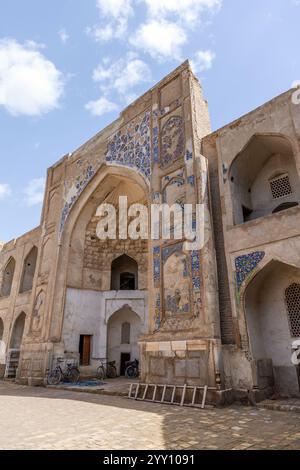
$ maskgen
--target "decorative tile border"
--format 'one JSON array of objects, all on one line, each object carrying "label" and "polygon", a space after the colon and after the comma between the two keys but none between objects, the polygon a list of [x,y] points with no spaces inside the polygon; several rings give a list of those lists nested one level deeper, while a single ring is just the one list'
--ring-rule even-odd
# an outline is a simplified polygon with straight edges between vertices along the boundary
[{"label": "decorative tile border", "polygon": [[153,278],[155,288],[160,286],[161,278],[161,248],[159,247],[154,247],[153,250]]},{"label": "decorative tile border", "polygon": [[85,174],[82,180],[78,177],[76,181],[69,191],[66,200],[65,204],[63,208],[61,218],[59,231],[61,235],[64,228],[65,223],[73,206],[78,199],[81,194],[91,180],[95,174],[95,170],[92,165],[89,165],[86,170]]},{"label": "decorative tile border", "polygon": [[265,256],[265,252],[261,251],[256,251],[258,252],[254,252],[235,258],[236,278],[236,282],[239,291],[242,285],[249,275],[255,270],[258,265],[263,259]]},{"label": "decorative tile border", "polygon": [[164,125],[161,132],[161,154],[160,163],[162,168],[166,167],[171,164],[175,162],[183,155],[184,151],[184,140],[185,142],[184,131],[183,118],[180,116],[171,116]]},{"label": "decorative tile border", "polygon": [[[105,156],[106,163],[119,165],[134,169],[140,174],[150,183],[151,173],[150,122],[151,112],[146,112],[143,117],[138,120],[131,121],[123,130],[118,131],[115,135],[110,138]],[[100,159],[93,165],[89,164],[82,179],[79,175],[75,182],[70,188],[67,194],[61,217],[59,232],[61,236],[67,219],[71,210],[81,194],[96,173],[102,162]],[[83,161],[78,159],[77,166],[80,167],[83,165]]]}]

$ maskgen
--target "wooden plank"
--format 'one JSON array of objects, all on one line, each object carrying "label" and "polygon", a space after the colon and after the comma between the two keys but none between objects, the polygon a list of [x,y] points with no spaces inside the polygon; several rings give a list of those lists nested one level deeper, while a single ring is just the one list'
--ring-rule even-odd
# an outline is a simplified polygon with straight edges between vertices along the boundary
[{"label": "wooden plank", "polygon": [[193,392],[192,405],[196,404],[195,403],[197,391],[197,387],[195,387]]},{"label": "wooden plank", "polygon": [[143,400],[145,400],[147,395],[149,385],[148,387],[148,383],[146,386],[145,384],[145,388],[143,396]]},{"label": "wooden plank", "polygon": [[176,391],[176,386],[174,386],[172,394],[171,403],[172,404],[174,404],[174,402]]},{"label": "wooden plank", "polygon": [[207,386],[205,387],[204,388],[204,392],[203,397],[202,404],[201,408],[204,409],[205,407],[207,394],[208,388]]},{"label": "wooden plank", "polygon": [[185,399],[185,398],[187,387],[188,386],[184,385],[182,395],[180,406],[183,407]]},{"label": "wooden plank", "polygon": [[165,386],[164,385],[163,392],[161,402],[162,403],[164,403],[165,396],[167,387]]},{"label": "wooden plank", "polygon": [[129,395],[128,393],[128,398],[132,398],[132,393],[133,385],[131,382],[130,386]]},{"label": "wooden plank", "polygon": [[140,384],[137,384],[135,395],[135,400],[136,400],[138,396],[139,388]]}]

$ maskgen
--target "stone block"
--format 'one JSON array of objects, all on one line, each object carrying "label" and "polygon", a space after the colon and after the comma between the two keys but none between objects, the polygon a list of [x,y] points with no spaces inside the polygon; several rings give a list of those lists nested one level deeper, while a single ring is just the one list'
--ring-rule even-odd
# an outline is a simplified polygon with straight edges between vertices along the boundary
[{"label": "stone block", "polygon": [[186,362],[186,376],[189,378],[199,378],[200,376],[200,367],[199,360],[195,359],[187,359]]},{"label": "stone block", "polygon": [[175,362],[175,377],[185,377],[186,375],[186,361],[182,359],[177,359],[173,362]]},{"label": "stone block", "polygon": [[150,342],[146,343],[146,352],[159,351],[159,343],[155,342]]},{"label": "stone block", "polygon": [[185,341],[173,341],[172,344],[172,350],[175,351],[186,351],[187,349],[187,342]]},{"label": "stone block", "polygon": [[164,377],[166,373],[165,367],[165,363],[164,359],[156,358],[151,358],[150,361],[150,372],[151,376],[155,376]]},{"label": "stone block", "polygon": [[187,349],[190,351],[206,351],[207,349],[207,342],[202,340],[191,340],[187,342]]},{"label": "stone block", "polygon": [[160,342],[159,345],[159,351],[170,351],[171,353],[172,349],[171,346],[171,342]]}]

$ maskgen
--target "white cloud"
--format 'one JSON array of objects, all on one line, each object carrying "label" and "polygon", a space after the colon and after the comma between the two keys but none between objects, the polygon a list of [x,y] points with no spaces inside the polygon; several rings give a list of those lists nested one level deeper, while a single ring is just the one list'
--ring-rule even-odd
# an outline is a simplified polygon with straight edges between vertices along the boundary
[{"label": "white cloud", "polygon": [[105,42],[114,39],[120,39],[124,37],[127,31],[129,17],[134,14],[133,6],[133,0],[97,0],[97,5],[100,14],[100,18],[106,21],[99,25],[90,26],[86,28],[86,33],[97,42]]},{"label": "white cloud", "polygon": [[0,184],[0,200],[2,200],[11,195],[11,189],[9,184]]},{"label": "white cloud", "polygon": [[112,17],[116,19],[123,17],[129,17],[133,13],[132,4],[132,0],[97,0],[97,6],[99,9],[101,14],[107,17]]},{"label": "white cloud", "polygon": [[213,63],[216,57],[215,53],[210,50],[201,50],[196,52],[194,59],[191,61],[191,65],[194,72],[195,73],[206,71],[212,68]]},{"label": "white cloud", "polygon": [[62,29],[58,32],[58,34],[62,43],[65,44],[66,44],[70,37],[69,36],[65,29],[64,28]]},{"label": "white cloud", "polygon": [[131,44],[149,54],[155,58],[171,58],[181,60],[182,58],[181,48],[187,41],[186,33],[182,27],[175,23],[162,20],[152,20],[143,24],[142,24],[135,34],[130,39]]},{"label": "white cloud", "polygon": [[186,27],[190,26],[196,22],[203,11],[209,11],[213,12],[217,10],[221,7],[222,0],[140,0],[147,5],[150,16],[157,18],[166,18],[173,15],[185,22]]},{"label": "white cloud", "polygon": [[[115,94],[117,93],[123,102],[127,104],[136,98],[136,94],[132,89],[142,83],[151,81],[151,71],[147,64],[139,58],[135,53],[129,52],[126,57],[113,62],[108,61],[107,58],[103,59],[101,64],[93,71],[93,79],[95,82],[100,84],[100,89],[103,94],[106,95],[112,92]],[[109,100],[106,96],[102,96],[99,100],[89,102],[85,107],[94,115],[99,115],[116,110],[118,107],[116,103]]]},{"label": "white cloud", "polygon": [[31,41],[23,45],[12,39],[2,39],[0,42],[0,105],[4,106],[10,114],[16,116],[21,115],[38,116],[57,108],[64,89],[64,81],[62,73],[40,51],[40,46]]},{"label": "white cloud", "polygon": [[31,180],[27,186],[24,191],[26,204],[30,207],[41,204],[43,201],[44,196],[45,184],[46,183],[45,178],[37,178],[39,179],[35,179]]},{"label": "white cloud", "polygon": [[101,83],[101,90],[107,92],[111,90],[117,91],[121,95],[125,94],[129,90],[138,85],[144,82],[149,82],[151,77],[151,73],[148,65],[134,54],[128,53],[126,58],[117,60],[117,61],[107,65],[102,63],[94,70],[93,77],[93,81]]},{"label": "white cloud", "polygon": [[101,97],[100,99],[93,101],[88,102],[85,107],[92,115],[97,116],[101,116],[104,114],[109,113],[118,109],[118,105],[104,97]]}]

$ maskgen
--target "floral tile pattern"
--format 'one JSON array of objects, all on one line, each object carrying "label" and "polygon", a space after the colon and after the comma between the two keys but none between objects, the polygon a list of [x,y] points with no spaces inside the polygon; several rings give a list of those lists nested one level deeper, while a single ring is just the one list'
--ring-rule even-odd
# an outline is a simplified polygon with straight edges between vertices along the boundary
[{"label": "floral tile pattern", "polygon": [[160,162],[162,167],[165,167],[173,163],[179,159],[183,155],[184,151],[184,131],[183,120],[181,116],[172,116],[165,124],[162,129],[161,134],[161,160]]},{"label": "floral tile pattern", "polygon": [[236,258],[235,260],[236,274],[236,278],[237,286],[239,290],[246,279],[253,271],[255,269],[265,256],[265,252],[261,251],[256,251],[258,252],[253,252]]},{"label": "floral tile pattern", "polygon": [[151,175],[151,155],[150,132],[150,112],[146,112],[144,117],[131,122],[123,129],[117,132],[110,140],[107,151],[105,155],[106,162],[109,164],[116,164],[132,168],[139,172],[149,183]]}]

